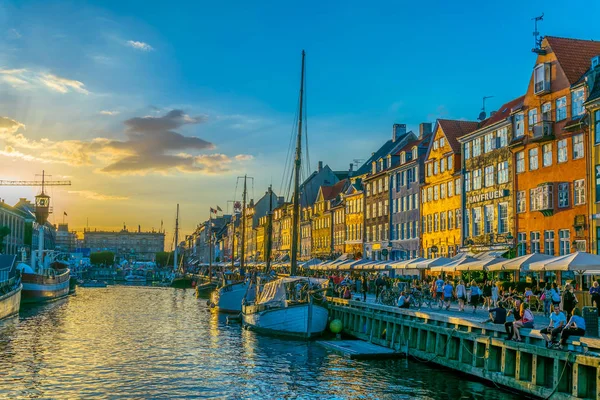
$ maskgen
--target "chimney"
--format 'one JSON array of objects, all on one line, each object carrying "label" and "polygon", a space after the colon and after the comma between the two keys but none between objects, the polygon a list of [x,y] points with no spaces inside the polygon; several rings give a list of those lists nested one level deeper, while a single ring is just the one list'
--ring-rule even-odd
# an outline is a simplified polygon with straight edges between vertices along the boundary
[{"label": "chimney", "polygon": [[421,123],[419,126],[419,139],[423,139],[423,137],[427,135],[432,133],[432,123]]},{"label": "chimney", "polygon": [[353,168],[354,164],[352,163],[350,163],[349,166],[349,172],[353,172]]},{"label": "chimney", "polygon": [[138,225],[138,233],[141,233],[141,225]]},{"label": "chimney", "polygon": [[318,172],[321,172],[323,168],[323,163],[324,162],[320,161],[318,163]]},{"label": "chimney", "polygon": [[394,124],[393,126],[392,141],[395,142],[399,140],[404,136],[406,135],[406,124]]}]

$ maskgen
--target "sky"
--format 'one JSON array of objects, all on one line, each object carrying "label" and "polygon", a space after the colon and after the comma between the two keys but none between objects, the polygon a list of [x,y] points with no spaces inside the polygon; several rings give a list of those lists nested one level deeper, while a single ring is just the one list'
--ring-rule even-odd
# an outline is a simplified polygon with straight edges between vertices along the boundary
[{"label": "sky", "polygon": [[[487,101],[488,112],[525,92],[533,67],[533,17],[545,13],[538,30],[544,35],[600,40],[595,24],[581,22],[581,10],[590,15],[600,14],[600,2],[528,2],[504,9],[488,2],[406,1],[307,1],[192,1],[172,3],[161,1],[0,1],[0,180],[35,180],[43,169],[55,180],[71,180],[71,187],[49,187],[53,209],[52,223],[69,222],[69,229],[120,229],[124,224],[131,229],[159,229],[163,220],[168,238],[173,232],[176,204],[180,203],[182,233],[190,233],[198,223],[208,218],[209,207],[231,210],[229,201],[241,199],[240,175],[254,176],[248,195],[258,200],[271,182],[275,191],[281,193],[284,168],[297,108],[302,48],[306,50],[306,91],[309,154],[313,170],[320,159],[335,170],[346,170],[354,160],[364,160],[390,137],[393,123],[405,123],[415,131],[420,123],[442,118],[475,120],[481,109],[483,96],[495,96]],[[40,188],[0,186],[0,198],[13,205],[21,197],[33,198]]]}]

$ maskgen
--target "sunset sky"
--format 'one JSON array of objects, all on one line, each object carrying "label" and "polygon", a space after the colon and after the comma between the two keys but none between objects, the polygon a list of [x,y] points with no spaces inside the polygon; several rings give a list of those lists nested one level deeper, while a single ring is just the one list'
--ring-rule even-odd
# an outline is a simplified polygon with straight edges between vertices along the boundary
[{"label": "sunset sky", "polygon": [[[55,213],[50,220],[58,224],[66,211],[70,229],[82,230],[88,219],[90,228],[119,229],[124,223],[132,228],[158,229],[163,219],[168,236],[172,234],[176,203],[180,203],[184,234],[208,217],[208,206],[227,208],[227,201],[242,197],[235,178],[246,173],[256,178],[250,196],[260,197],[270,182],[278,194],[297,103],[301,49],[307,50],[307,86],[309,149],[313,168],[320,159],[335,169],[346,169],[353,159],[365,159],[391,135],[392,123],[405,123],[414,130],[420,122],[434,122],[437,117],[475,119],[480,111],[482,96],[490,96],[488,111],[525,92],[534,61],[531,17],[547,12],[539,28],[542,34],[600,40],[595,24],[575,22],[582,14],[600,15],[600,3],[552,1],[503,9],[477,0],[459,3],[443,1],[335,2],[305,1],[224,2],[80,1],[0,1],[0,179],[33,180],[43,169],[55,179],[71,179],[72,187],[49,189]],[[0,187],[0,197],[10,204],[37,194],[37,188]]]}]

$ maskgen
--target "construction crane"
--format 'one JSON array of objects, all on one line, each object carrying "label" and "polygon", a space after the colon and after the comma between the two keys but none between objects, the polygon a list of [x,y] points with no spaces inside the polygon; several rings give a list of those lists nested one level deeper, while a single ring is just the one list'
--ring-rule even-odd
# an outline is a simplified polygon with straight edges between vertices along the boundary
[{"label": "construction crane", "polygon": [[[38,238],[38,257],[40,261],[40,268],[43,268],[43,259],[44,231],[43,227],[46,222],[51,211],[50,206],[50,196],[46,195],[44,191],[46,186],[71,186],[71,181],[46,181],[45,171],[42,171],[42,177],[41,181],[20,181],[0,180],[0,186],[41,186],[41,193],[35,196],[35,209],[36,221],[39,227]],[[36,258],[32,248],[32,267],[35,272],[36,269]]]}]

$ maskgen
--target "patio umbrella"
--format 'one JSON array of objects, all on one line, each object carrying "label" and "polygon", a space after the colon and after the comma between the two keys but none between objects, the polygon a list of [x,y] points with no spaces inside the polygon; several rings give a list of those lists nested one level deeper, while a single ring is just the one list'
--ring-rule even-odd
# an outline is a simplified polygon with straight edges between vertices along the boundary
[{"label": "patio umbrella", "polygon": [[410,263],[410,267],[408,268],[426,269],[440,266],[444,266],[452,261],[452,259],[445,257],[436,257],[438,258],[429,259],[425,259],[421,261],[413,263]]},{"label": "patio umbrella", "polygon": [[511,259],[506,260],[502,263],[493,265],[488,268],[489,271],[517,271],[528,272],[530,265],[534,263],[548,261],[557,257],[539,253],[533,253]]},{"label": "patio umbrella", "polygon": [[466,255],[462,257],[457,257],[453,259],[449,259],[449,261],[442,265],[433,266],[429,269],[433,272],[453,272],[458,270],[457,267],[463,264],[476,261],[478,260],[474,258]]},{"label": "patio umbrella", "polygon": [[506,260],[503,258],[493,258],[489,257],[487,258],[477,259],[461,263],[456,266],[456,271],[489,271],[491,266],[501,264]]},{"label": "patio umbrella", "polygon": [[577,252],[553,258],[545,261],[541,261],[530,264],[529,269],[531,271],[573,271],[582,274],[589,271],[594,271],[600,273],[600,256],[584,252]]}]

